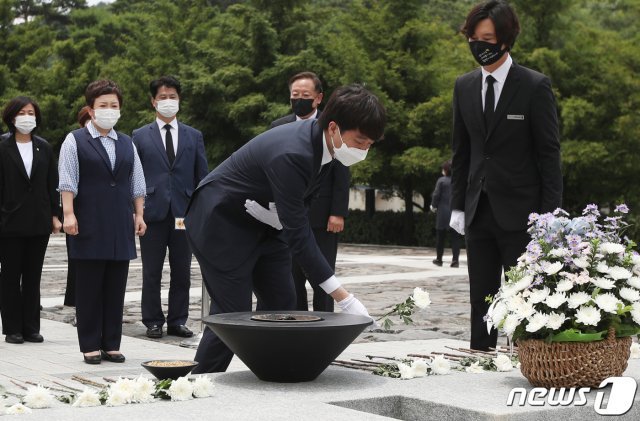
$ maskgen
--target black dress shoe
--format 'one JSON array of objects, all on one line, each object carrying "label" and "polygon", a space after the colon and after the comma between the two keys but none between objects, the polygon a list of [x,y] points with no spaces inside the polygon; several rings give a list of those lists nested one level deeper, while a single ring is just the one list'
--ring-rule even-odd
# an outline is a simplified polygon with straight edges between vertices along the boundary
[{"label": "black dress shoe", "polygon": [[453,261],[450,265],[450,267],[455,268],[459,267],[459,262],[457,261]]},{"label": "black dress shoe", "polygon": [[176,326],[168,326],[167,330],[167,334],[170,335],[188,338],[193,336],[193,332],[185,326],[183,325],[180,325]]},{"label": "black dress shoe", "polygon": [[163,335],[162,326],[158,325],[151,325],[153,326],[148,327],[146,332],[146,336],[150,338],[162,338]]},{"label": "black dress shoe", "polygon": [[18,344],[22,344],[24,341],[24,339],[22,335],[20,334],[10,334],[5,336],[5,339],[7,343]]},{"label": "black dress shoe", "polygon": [[443,260],[435,259],[431,262],[435,265],[438,266],[442,266],[443,262],[441,261]]},{"label": "black dress shoe", "polygon": [[88,356],[83,354],[84,361],[85,363],[93,365],[100,364],[102,359],[100,354],[91,356]]},{"label": "black dress shoe", "polygon": [[23,335],[24,341],[36,343],[40,343],[44,341],[44,339],[42,335],[38,333],[32,333],[34,334]]},{"label": "black dress shoe", "polygon": [[116,354],[109,354],[109,353],[102,350],[101,353],[102,359],[108,361],[116,363],[124,363],[125,361],[125,357],[122,353]]}]

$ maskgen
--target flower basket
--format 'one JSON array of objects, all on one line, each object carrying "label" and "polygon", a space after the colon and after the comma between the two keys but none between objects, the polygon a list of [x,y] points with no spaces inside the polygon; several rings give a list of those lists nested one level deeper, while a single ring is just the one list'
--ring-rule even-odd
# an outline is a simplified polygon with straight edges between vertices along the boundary
[{"label": "flower basket", "polygon": [[522,339],[517,342],[522,374],[526,377],[533,386],[550,388],[571,387],[598,387],[604,379],[614,376],[621,376],[627,367],[627,363],[630,356],[631,337],[616,338],[614,329],[609,329],[607,338],[603,340],[590,342],[554,342],[550,343],[540,339]]}]

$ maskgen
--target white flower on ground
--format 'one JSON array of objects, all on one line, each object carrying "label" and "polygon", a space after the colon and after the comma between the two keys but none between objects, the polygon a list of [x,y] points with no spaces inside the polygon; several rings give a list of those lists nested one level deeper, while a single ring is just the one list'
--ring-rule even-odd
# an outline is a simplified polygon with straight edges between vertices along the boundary
[{"label": "white flower on ground", "polygon": [[640,293],[638,290],[631,288],[624,287],[620,289],[619,293],[620,297],[624,298],[626,300],[632,302],[639,301],[640,299]]},{"label": "white flower on ground", "polygon": [[526,332],[536,332],[546,326],[548,320],[548,316],[544,313],[536,312],[529,320],[529,322],[526,327]]},{"label": "white flower on ground", "polygon": [[180,401],[189,400],[193,398],[193,387],[190,381],[185,377],[181,377],[172,382],[171,385],[167,391],[167,393],[171,398],[172,401]]},{"label": "white flower on ground", "polygon": [[205,376],[198,376],[195,380],[193,386],[193,395],[197,398],[211,397],[214,393],[214,386],[209,377]]},{"label": "white flower on ground", "polygon": [[478,361],[476,361],[469,366],[465,368],[465,372],[469,373],[480,374],[478,373],[483,373],[485,370],[480,366]]},{"label": "white flower on ground", "polygon": [[403,362],[397,362],[397,366],[400,374],[400,379],[410,379],[414,378],[414,374],[412,369],[410,365],[402,363]]},{"label": "white flower on ground", "polygon": [[152,402],[154,399],[153,393],[155,392],[154,382],[149,379],[142,376],[139,376],[134,382],[135,388],[132,401],[140,403],[145,403]]},{"label": "white flower on ground", "polygon": [[428,364],[426,360],[422,359],[415,359],[417,360],[413,360],[411,364],[411,368],[413,372],[413,376],[417,378],[426,376],[428,371]]},{"label": "white flower on ground", "polygon": [[635,342],[631,344],[630,351],[630,358],[633,359],[640,359],[640,344],[639,344]]},{"label": "white flower on ground", "polygon": [[640,289],[640,278],[638,277],[632,277],[626,280],[627,284],[635,288],[636,288]]},{"label": "white flower on ground", "polygon": [[416,306],[421,309],[424,309],[430,305],[431,303],[430,297],[428,292],[419,287],[415,287],[412,297]]},{"label": "white flower on ground", "polygon": [[621,244],[613,243],[609,242],[605,242],[605,243],[600,244],[599,249],[600,252],[607,254],[619,254],[624,252],[625,251],[625,247]]},{"label": "white flower on ground", "polygon": [[106,401],[106,406],[120,406],[126,404],[130,401],[131,397],[126,393],[120,390],[112,390],[110,389],[108,393],[108,397]]},{"label": "white flower on ground", "polygon": [[577,292],[569,295],[568,300],[568,304],[569,308],[575,309],[582,305],[587,303],[591,300],[591,296],[585,292]]},{"label": "white flower on ground", "polygon": [[600,322],[601,318],[601,314],[599,310],[595,307],[591,306],[581,306],[576,312],[576,322],[586,325],[591,325],[595,326]]},{"label": "white flower on ground", "polygon": [[516,329],[520,323],[520,321],[516,315],[512,314],[511,314],[506,317],[506,318],[503,324],[502,329],[507,336],[511,337]]},{"label": "white flower on ground", "polygon": [[8,415],[27,414],[32,413],[32,410],[28,407],[27,407],[20,403],[17,403],[6,409],[6,414]]},{"label": "white flower on ground", "polygon": [[560,271],[563,267],[563,263],[561,262],[556,262],[552,263],[548,263],[543,265],[543,271],[549,275],[553,275]]},{"label": "white flower on ground", "polygon": [[505,354],[501,354],[494,358],[493,359],[493,363],[495,364],[497,371],[502,372],[507,372],[512,370],[513,369],[513,365],[511,361],[510,357]]},{"label": "white flower on ground", "polygon": [[551,312],[548,316],[546,327],[550,329],[555,330],[559,329],[567,318],[564,313],[560,313],[560,314],[553,312]]},{"label": "white flower on ground", "polygon": [[449,374],[451,367],[450,362],[441,355],[436,355],[433,359],[429,365],[431,370],[432,374],[441,375]]},{"label": "white flower on ground", "polygon": [[602,289],[607,290],[613,289],[615,287],[615,283],[613,280],[600,277],[598,278],[593,278],[591,281],[594,285]]},{"label": "white flower on ground", "polygon": [[561,292],[565,292],[570,290],[573,288],[574,284],[571,280],[566,279],[562,279],[556,286],[556,291]]},{"label": "white flower on ground", "polygon": [[528,301],[533,304],[536,304],[541,302],[545,300],[549,294],[550,291],[548,287],[545,286],[544,288],[540,289],[536,289],[530,290],[530,295],[529,293]]},{"label": "white flower on ground", "polygon": [[611,267],[608,273],[608,276],[615,280],[626,279],[631,278],[632,274],[629,270],[625,269],[626,268],[615,266],[617,267]]},{"label": "white flower on ground", "polygon": [[27,392],[23,399],[24,404],[28,407],[34,409],[38,409],[51,407],[55,402],[55,398],[48,389],[38,385],[36,386],[32,386],[27,389]]},{"label": "white flower on ground", "polygon": [[609,268],[605,263],[601,262],[597,264],[596,270],[601,273],[605,274],[609,272]]},{"label": "white flower on ground", "polygon": [[116,382],[110,385],[109,390],[109,395],[116,393],[120,395],[118,399],[122,397],[125,399],[125,403],[129,403],[134,402],[134,395],[136,391],[136,381],[126,378],[119,378]]},{"label": "white flower on ground", "polygon": [[98,393],[92,390],[86,389],[77,396],[72,405],[74,407],[92,407],[101,405],[100,399]]},{"label": "white flower on ground", "polygon": [[550,295],[546,298],[544,302],[548,307],[556,309],[557,308],[563,304],[567,302],[567,298],[565,294],[560,292],[557,292],[551,295]]},{"label": "white flower on ground", "polygon": [[589,262],[587,258],[588,257],[583,256],[582,257],[576,258],[573,259],[573,264],[579,268],[584,269],[588,267],[589,267]]},{"label": "white flower on ground", "polygon": [[617,307],[620,302],[618,298],[611,293],[607,293],[605,294],[601,294],[597,296],[594,300],[597,306],[602,310],[609,313],[616,313]]}]

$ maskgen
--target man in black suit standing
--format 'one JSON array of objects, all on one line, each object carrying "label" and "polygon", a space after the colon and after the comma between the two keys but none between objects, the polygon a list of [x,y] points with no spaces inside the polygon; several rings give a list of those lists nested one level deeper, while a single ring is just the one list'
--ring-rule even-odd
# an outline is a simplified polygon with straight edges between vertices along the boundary
[{"label": "man in black suit standing", "polygon": [[[336,301],[343,312],[369,316],[363,304],[342,286],[316,244],[309,222],[307,205],[320,179],[326,175],[330,162],[335,159],[348,166],[364,160],[371,145],[382,137],[386,120],[386,111],[376,96],[358,84],[335,89],[320,119],[310,119],[279,126],[260,135],[248,142],[204,178],[193,195],[185,219],[187,237],[201,268],[204,281],[211,299],[210,314],[251,311],[253,292],[265,310],[293,310],[295,306],[295,290],[291,273],[291,254],[297,260],[313,285],[318,285]],[[225,371],[233,356],[232,351],[207,327],[194,358],[199,363],[193,373]]]},{"label": "man in black suit standing", "polygon": [[504,1],[488,1],[474,7],[468,15],[462,31],[469,41],[471,52],[481,67],[458,78],[455,85],[453,100],[454,105],[451,226],[462,234],[466,233],[471,309],[471,348],[481,350],[496,346],[497,334],[495,329],[488,333],[484,317],[488,309],[485,297],[496,293],[500,285],[502,270],[514,266],[529,240],[527,232],[528,215],[532,212],[550,212],[561,206],[562,184],[557,109],[549,77],[515,63],[509,55],[520,29],[518,19],[513,9]]},{"label": "man in black suit standing", "polygon": [[[322,253],[334,271],[338,246],[338,234],[344,230],[344,218],[348,212],[350,174],[349,169],[338,161],[333,160],[326,174],[320,182],[318,190],[312,199],[309,210],[309,219],[316,242]],[[293,113],[272,122],[270,128],[296,121],[319,118],[321,112],[318,107],[323,97],[322,83],[316,74],[312,72],[302,72],[293,76],[289,81],[290,99]],[[292,271],[296,292],[296,310],[308,311],[308,304],[306,287],[307,277],[299,264],[294,260],[292,264]],[[313,291],[313,310],[333,312],[334,308],[334,300],[317,285],[312,285]]]}]

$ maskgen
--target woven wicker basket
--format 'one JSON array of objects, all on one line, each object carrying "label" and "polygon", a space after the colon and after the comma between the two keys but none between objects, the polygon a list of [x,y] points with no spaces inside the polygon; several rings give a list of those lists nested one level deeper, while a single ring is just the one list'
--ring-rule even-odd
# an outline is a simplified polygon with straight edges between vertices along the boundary
[{"label": "woven wicker basket", "polygon": [[621,376],[627,367],[627,363],[630,356],[631,337],[616,338],[614,329],[610,329],[606,339],[593,342],[578,342],[548,343],[543,340],[530,339],[518,341],[518,352],[522,373],[535,387],[598,387],[604,379],[614,376]]}]

